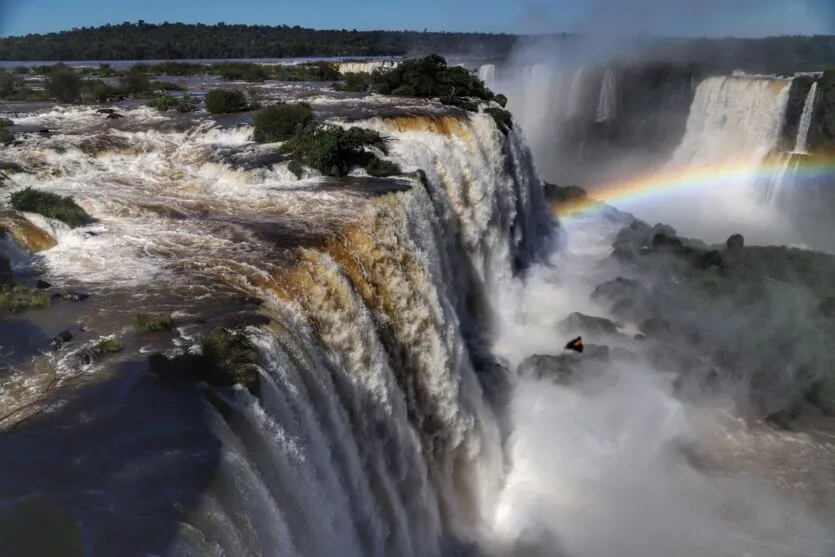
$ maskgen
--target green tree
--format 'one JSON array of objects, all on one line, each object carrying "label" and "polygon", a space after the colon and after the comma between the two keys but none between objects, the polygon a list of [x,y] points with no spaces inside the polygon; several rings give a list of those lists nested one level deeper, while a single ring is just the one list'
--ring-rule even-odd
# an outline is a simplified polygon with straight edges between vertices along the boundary
[{"label": "green tree", "polygon": [[82,80],[81,76],[69,68],[61,68],[53,71],[47,75],[45,83],[45,88],[48,93],[59,101],[66,103],[75,103],[81,101]]},{"label": "green tree", "polygon": [[248,109],[247,99],[245,94],[241,91],[237,90],[233,90],[215,89],[207,93],[205,100],[206,110],[212,114],[223,114],[241,112]]}]

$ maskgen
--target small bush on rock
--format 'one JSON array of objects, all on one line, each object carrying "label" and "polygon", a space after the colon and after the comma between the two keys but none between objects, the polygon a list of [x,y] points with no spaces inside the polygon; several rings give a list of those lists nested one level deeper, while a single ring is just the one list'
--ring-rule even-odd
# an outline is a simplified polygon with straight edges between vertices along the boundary
[{"label": "small bush on rock", "polygon": [[134,328],[140,332],[145,333],[168,331],[173,330],[173,318],[169,315],[151,315],[142,313],[135,316],[134,321]]},{"label": "small bush on rock", "polygon": [[297,103],[281,103],[263,108],[254,116],[254,140],[259,143],[265,143],[285,141],[295,134],[303,130],[314,118],[311,106],[307,103],[299,102]]},{"label": "small bush on rock", "polygon": [[86,224],[92,219],[69,195],[64,197],[48,192],[28,188],[13,193],[10,198],[10,206],[17,211],[35,213],[61,221],[73,228]]},{"label": "small bush on rock", "polygon": [[212,114],[226,114],[246,111],[248,107],[246,96],[243,92],[236,90],[229,90],[217,89],[208,92],[205,99],[206,110]]},{"label": "small bush on rock", "polygon": [[[385,142],[379,134],[371,130],[353,127],[348,129],[342,127],[310,123],[302,130],[286,141],[281,147],[281,151],[289,155],[291,159],[290,169],[300,177],[301,165],[309,166],[328,176],[346,176],[352,168],[359,167],[365,168],[378,157],[364,150],[368,147],[376,147],[385,153],[387,149]],[[391,166],[374,166],[375,171],[391,170]]]},{"label": "small bush on rock", "polygon": [[449,67],[444,57],[433,54],[423,58],[407,60],[393,68],[385,70],[376,70],[372,75],[373,88],[376,92],[386,95],[421,97],[474,97],[484,100],[491,100],[495,96],[472,71],[459,66]]}]

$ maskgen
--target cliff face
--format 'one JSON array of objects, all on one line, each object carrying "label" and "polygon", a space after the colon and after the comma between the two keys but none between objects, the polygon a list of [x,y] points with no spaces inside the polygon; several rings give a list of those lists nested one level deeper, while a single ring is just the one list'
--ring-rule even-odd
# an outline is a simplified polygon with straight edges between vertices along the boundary
[{"label": "cliff face", "polygon": [[810,130],[810,145],[812,152],[823,154],[835,154],[835,69],[831,69],[824,72],[818,83],[818,90],[817,99],[813,116],[813,124]]}]

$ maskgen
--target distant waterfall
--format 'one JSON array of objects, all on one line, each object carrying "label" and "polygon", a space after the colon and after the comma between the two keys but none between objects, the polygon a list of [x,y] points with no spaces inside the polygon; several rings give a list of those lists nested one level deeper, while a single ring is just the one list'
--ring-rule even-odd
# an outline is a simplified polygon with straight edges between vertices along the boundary
[{"label": "distant waterfall", "polygon": [[617,86],[616,77],[614,73],[611,69],[607,69],[604,75],[600,91],[599,100],[597,109],[596,120],[599,123],[609,121],[615,118],[617,113]]},{"label": "distant waterfall", "polygon": [[478,76],[485,84],[488,88],[493,89],[495,85],[496,77],[496,64],[484,64],[479,67]]},{"label": "distant waterfall", "polygon": [[711,77],[702,81],[697,88],[687,121],[685,136],[671,158],[671,165],[714,165],[727,163],[742,164],[749,162],[756,165],[774,150],[778,141],[786,109],[791,80],[766,79],[734,76],[730,77]]},{"label": "distant waterfall", "polygon": [[804,154],[808,152],[808,138],[813,116],[817,92],[818,83],[816,80],[811,86],[804,105],[799,125],[794,152]]}]

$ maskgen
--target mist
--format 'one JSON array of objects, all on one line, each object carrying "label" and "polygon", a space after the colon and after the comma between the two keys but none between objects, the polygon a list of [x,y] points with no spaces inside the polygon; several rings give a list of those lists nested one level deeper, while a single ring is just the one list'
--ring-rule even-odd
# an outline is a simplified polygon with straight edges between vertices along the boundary
[{"label": "mist", "polygon": [[[640,343],[630,340],[636,324],[618,321],[619,337],[582,332],[587,345],[627,346],[634,358],[612,356],[611,361],[587,367],[567,385],[547,377],[519,376],[508,412],[513,431],[505,446],[512,466],[492,518],[498,548],[512,556],[615,557],[687,557],[755,555],[765,557],[830,554],[835,544],[829,525],[834,518],[816,514],[797,488],[778,490],[775,485],[804,485],[824,498],[834,497],[830,473],[820,466],[834,457],[831,448],[816,461],[808,459],[808,453],[825,450],[803,434],[778,434],[739,419],[746,409],[752,377],[743,372],[709,389],[697,382],[682,390],[675,380],[683,370],[654,365]],[[589,297],[597,284],[621,275],[648,280],[609,257],[614,236],[622,225],[595,218],[563,224],[564,248],[552,259],[553,267],[541,267],[500,301],[502,328],[494,348],[514,369],[532,354],[560,356],[564,343],[580,331],[563,331],[558,324],[574,311],[601,317],[614,317]],[[770,325],[745,332],[740,321],[710,321],[727,309],[715,307],[698,322],[717,336],[739,339],[742,351],[774,337]],[[761,307],[776,304],[788,311],[805,311],[792,292],[781,289],[761,301]],[[671,300],[662,299],[663,309],[671,319],[698,319]],[[774,394],[786,386],[775,380]],[[689,341],[682,337],[676,341],[685,347]]]}]

